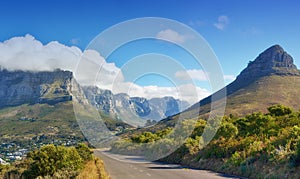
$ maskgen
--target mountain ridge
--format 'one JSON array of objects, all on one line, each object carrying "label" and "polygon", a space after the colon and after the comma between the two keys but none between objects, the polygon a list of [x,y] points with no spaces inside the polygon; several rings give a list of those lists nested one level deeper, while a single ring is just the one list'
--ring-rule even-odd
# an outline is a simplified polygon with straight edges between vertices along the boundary
[{"label": "mountain ridge", "polygon": [[[300,89],[300,72],[294,63],[294,59],[279,45],[273,45],[258,55],[254,61],[250,61],[245,69],[241,71],[241,72],[233,82],[213,94],[215,98],[215,103],[217,103],[225,96],[220,94],[226,94],[227,101],[225,113],[227,115],[233,113],[236,115],[242,115],[256,110],[263,111],[271,104],[276,104],[281,103],[296,108],[300,108],[300,101],[299,92],[295,89]],[[188,117],[205,116],[206,119],[210,111],[210,105],[212,101],[212,94],[192,106],[178,115],[172,116],[175,117],[181,115]],[[272,94],[273,97],[268,95],[264,96],[266,94]],[[262,104],[257,104],[256,100]],[[297,102],[292,102],[292,100],[299,101]],[[167,121],[171,119],[169,118],[164,120]],[[281,92],[283,95],[277,95]],[[289,96],[294,96],[294,99],[293,99]],[[261,100],[262,97],[265,100]]]},{"label": "mountain ridge", "polygon": [[90,103],[101,111],[113,117],[115,116],[121,119],[123,116],[121,114],[124,109],[143,119],[148,120],[154,120],[158,121],[166,117],[179,113],[183,109],[187,109],[188,103],[184,101],[181,101],[172,97],[168,96],[161,98],[156,98],[148,99],[141,97],[130,97],[128,94],[124,93],[113,94],[110,90],[106,90],[99,88],[95,86],[82,86],[83,90],[86,96]]},{"label": "mountain ridge", "polygon": [[61,102],[70,101],[72,100],[72,96],[70,92],[71,91],[73,75],[72,72],[60,70],[56,70],[52,72],[45,71],[41,72],[15,71],[10,71],[3,69],[0,72],[0,108],[8,106],[16,106],[21,105],[26,103],[33,104],[37,103],[44,104],[42,103],[55,104]]}]

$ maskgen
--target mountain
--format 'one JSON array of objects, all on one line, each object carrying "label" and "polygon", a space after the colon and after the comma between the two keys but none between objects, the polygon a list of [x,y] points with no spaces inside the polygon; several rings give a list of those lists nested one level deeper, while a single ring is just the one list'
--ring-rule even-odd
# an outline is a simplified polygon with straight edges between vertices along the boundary
[{"label": "mountain", "polygon": [[113,94],[110,90],[106,90],[93,86],[84,86],[83,89],[86,97],[91,104],[96,107],[102,112],[113,117],[120,119],[125,120],[124,117],[127,118],[134,116],[147,120],[148,119],[157,121],[166,117],[179,113],[182,109],[186,109],[189,105],[186,101],[181,101],[172,97],[154,98],[149,100],[145,98],[139,97],[131,97],[124,93],[117,94]]},{"label": "mountain", "polygon": [[[280,45],[275,45],[262,52],[254,61],[250,61],[245,69],[237,76],[236,80],[231,83],[224,88],[213,94],[216,100],[214,101],[217,106],[221,104],[222,93],[226,92],[226,105],[225,114],[231,114],[239,116],[256,111],[266,112],[266,108],[274,104],[281,104],[292,107],[298,110],[300,107],[300,72],[295,65],[292,56],[287,53]],[[211,108],[212,95],[198,102],[180,114],[186,117],[192,117],[201,116],[205,118],[208,116]],[[168,118],[163,121],[167,121],[172,118]],[[172,117],[177,119],[178,115]]]},{"label": "mountain", "polygon": [[[116,114],[122,114],[130,119],[132,116],[127,111],[132,111],[139,116],[146,117],[154,111],[159,110],[160,116],[154,115],[159,119],[165,117],[165,115],[174,114],[179,112],[177,101],[172,98],[165,98],[160,103],[167,102],[169,109],[161,108],[162,104],[155,103],[155,108],[146,98],[130,97],[126,94],[118,94],[114,95],[111,91],[97,88],[90,88],[90,91],[85,90],[86,96],[81,86],[74,79],[72,72],[60,70],[36,72],[26,71],[10,71],[0,68],[0,124],[1,128],[0,135],[0,141],[9,141],[14,140],[19,141],[36,141],[40,139],[44,142],[49,142],[55,139],[60,139],[60,141],[85,140],[78,124],[75,115],[83,116],[87,117],[92,110],[89,106],[96,106],[105,124],[108,129],[121,131],[126,128],[131,128],[131,126],[116,118]],[[74,107],[80,107],[80,113],[74,114]],[[98,94],[94,99],[94,93]],[[176,106],[173,111],[170,109]],[[79,105],[74,106],[74,102]],[[143,125],[147,120],[143,120]],[[91,121],[87,121],[93,124]]]},{"label": "mountain", "polygon": [[55,104],[60,102],[71,101],[72,97],[70,93],[71,89],[72,73],[68,71],[57,70],[54,72],[34,72],[16,71],[10,72],[12,71],[2,70],[0,72],[0,108],[11,106],[16,106],[21,105],[26,103],[31,104],[41,104],[45,103],[50,104]]},{"label": "mountain", "polygon": [[153,112],[149,115],[149,118],[154,118],[155,120],[155,116],[159,116],[161,117],[160,119],[171,116],[180,112],[188,108],[186,107],[190,106],[188,102],[179,100],[172,97],[165,97],[161,98],[153,98],[149,100],[149,103],[151,108]]},{"label": "mountain", "polygon": [[[54,142],[58,144],[71,144],[77,141],[83,141],[84,137],[75,119],[72,100],[73,99],[71,90],[79,87],[79,86],[74,79],[72,72],[59,70],[48,72],[9,71],[2,69],[0,71],[0,124],[1,128],[0,135],[0,142],[21,142],[22,146],[27,148],[31,146],[39,146],[40,144]],[[35,145],[31,144],[29,143],[35,143]],[[25,145],[26,142],[28,146]]]}]

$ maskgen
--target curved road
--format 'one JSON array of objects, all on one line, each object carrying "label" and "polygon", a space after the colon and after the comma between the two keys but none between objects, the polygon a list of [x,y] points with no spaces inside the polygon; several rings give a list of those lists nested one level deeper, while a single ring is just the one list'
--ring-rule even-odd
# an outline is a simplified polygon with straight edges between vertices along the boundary
[{"label": "curved road", "polygon": [[237,177],[228,176],[223,174],[213,172],[205,170],[190,169],[179,165],[167,164],[146,161],[139,157],[133,156],[128,156],[113,154],[103,150],[95,150],[94,154],[102,159],[104,162],[107,173],[108,172],[112,179],[145,179],[149,178],[162,179],[214,179],[235,178]]}]

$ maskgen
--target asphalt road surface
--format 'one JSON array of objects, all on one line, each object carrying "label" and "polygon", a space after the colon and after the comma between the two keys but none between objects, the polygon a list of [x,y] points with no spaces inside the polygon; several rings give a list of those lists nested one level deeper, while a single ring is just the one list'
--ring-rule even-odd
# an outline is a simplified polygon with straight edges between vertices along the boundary
[{"label": "asphalt road surface", "polygon": [[222,174],[213,172],[205,170],[192,169],[178,165],[168,164],[153,162],[146,161],[140,157],[134,156],[130,156],[118,155],[110,153],[104,150],[95,150],[94,152],[96,156],[100,157],[104,162],[105,167],[107,172],[108,172],[112,179],[146,179],[150,178],[159,179],[211,179],[238,178],[236,177],[229,176]]}]

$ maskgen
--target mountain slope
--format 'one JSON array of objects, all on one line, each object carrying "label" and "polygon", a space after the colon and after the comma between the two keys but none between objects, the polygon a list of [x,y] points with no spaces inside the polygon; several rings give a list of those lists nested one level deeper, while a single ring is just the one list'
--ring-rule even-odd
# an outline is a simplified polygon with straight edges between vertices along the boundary
[{"label": "mountain slope", "polygon": [[[34,143],[38,146],[44,143],[69,144],[73,144],[77,142],[85,140],[75,118],[72,101],[72,93],[71,89],[79,87],[75,80],[74,80],[72,72],[67,71],[57,70],[50,72],[8,71],[3,68],[0,72],[0,124],[1,128],[0,135],[0,142],[8,142],[17,141],[24,145],[27,143]],[[32,145],[22,146],[28,148]]]},{"label": "mountain slope", "polygon": [[[220,94],[226,90],[227,97],[227,101],[225,113],[226,115],[232,114],[240,116],[255,111],[260,111],[265,112],[267,107],[273,104],[281,104],[290,106],[296,109],[300,109],[300,72],[294,64],[293,62],[293,58],[278,45],[274,45],[266,50],[257,57],[254,61],[250,61],[248,65],[238,76],[235,80],[224,88],[214,94],[216,96],[222,96]],[[212,96],[209,96],[180,114],[188,118],[200,116],[206,118],[210,112]],[[216,98],[215,104],[220,103],[220,99]],[[173,116],[173,118],[177,118],[178,116]],[[170,120],[168,119],[164,121]]]},{"label": "mountain slope", "polygon": [[131,118],[135,116],[145,121],[149,119],[158,121],[164,118],[178,113],[184,109],[186,109],[189,104],[185,101],[181,101],[172,97],[154,98],[149,100],[145,98],[139,97],[131,97],[125,93],[117,94],[113,94],[110,90],[106,90],[93,86],[84,86],[83,89],[86,97],[91,105],[95,106],[98,109],[103,113],[112,117],[123,120],[127,120],[124,118]]},{"label": "mountain slope", "polygon": [[21,105],[26,103],[33,104],[40,103],[55,104],[60,102],[69,101],[73,99],[70,93],[71,87],[71,82],[73,78],[72,72],[67,71],[57,70],[53,72],[34,72],[18,71],[14,71],[0,70],[0,108],[11,106],[16,106]]}]

